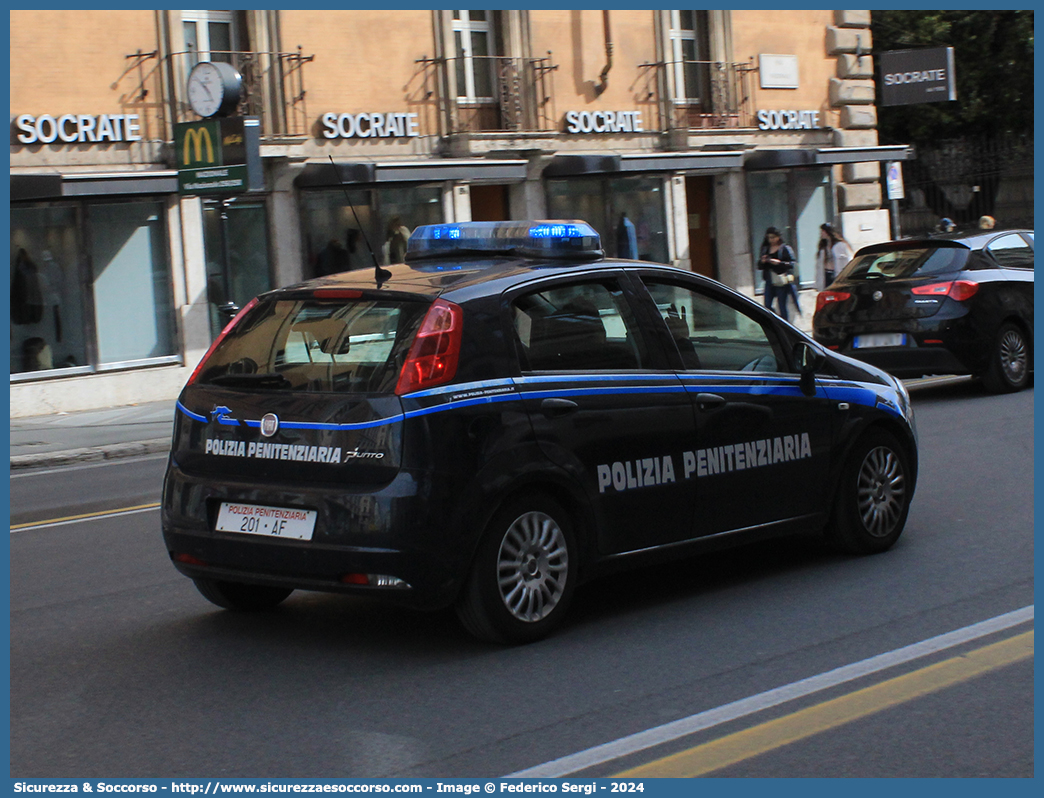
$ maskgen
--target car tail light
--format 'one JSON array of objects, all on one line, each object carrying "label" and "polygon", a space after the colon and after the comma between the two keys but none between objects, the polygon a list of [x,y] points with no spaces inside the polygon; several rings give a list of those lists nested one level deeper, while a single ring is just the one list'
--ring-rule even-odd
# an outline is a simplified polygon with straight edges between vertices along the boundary
[{"label": "car tail light", "polygon": [[187,385],[193,384],[196,380],[203,366],[218,346],[240,320],[244,316],[256,305],[259,300],[255,297],[237,313],[235,317],[228,323],[212,344],[195,368],[187,381]]},{"label": "car tail light", "polygon": [[458,364],[462,334],[462,309],[458,305],[442,300],[435,300],[429,309],[418,331],[402,369],[395,391],[398,396],[445,383],[454,377]]},{"label": "car tail light", "polygon": [[192,555],[185,553],[176,553],[172,552],[171,555],[174,561],[186,564],[198,566],[207,566],[206,562]]},{"label": "car tail light", "polygon": [[816,306],[816,312],[818,312],[829,303],[844,301],[851,297],[851,293],[840,291],[822,291],[817,295]]},{"label": "car tail light", "polygon": [[399,577],[388,575],[378,574],[350,573],[342,576],[340,580],[344,584],[361,586],[408,589],[410,585]]},{"label": "car tail light", "polygon": [[913,287],[911,292],[917,295],[946,296],[957,301],[964,301],[970,298],[977,292],[979,287],[978,283],[964,280],[958,280]]}]

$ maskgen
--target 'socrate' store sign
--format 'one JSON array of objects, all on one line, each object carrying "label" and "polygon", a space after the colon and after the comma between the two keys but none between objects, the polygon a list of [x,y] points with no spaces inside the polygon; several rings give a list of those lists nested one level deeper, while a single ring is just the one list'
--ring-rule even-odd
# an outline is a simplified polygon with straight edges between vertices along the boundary
[{"label": "'socrate' store sign", "polygon": [[811,110],[761,110],[757,112],[758,126],[759,130],[787,130],[816,129],[820,128],[819,119],[819,111]]},{"label": "'socrate' store sign", "polygon": [[321,117],[322,134],[326,139],[345,138],[366,138],[415,137],[419,135],[417,128],[418,113],[384,113],[376,112],[355,114],[328,112]]},{"label": "'socrate' store sign", "polygon": [[644,132],[641,111],[568,111],[565,116],[566,132],[571,134],[582,133],[601,133]]},{"label": "'socrate' store sign", "polygon": [[24,113],[15,119],[16,139],[20,144],[51,143],[58,141],[68,143],[138,141],[142,139],[140,133],[139,114],[103,114],[98,116],[83,114],[63,114],[56,117],[47,114],[36,117]]}]

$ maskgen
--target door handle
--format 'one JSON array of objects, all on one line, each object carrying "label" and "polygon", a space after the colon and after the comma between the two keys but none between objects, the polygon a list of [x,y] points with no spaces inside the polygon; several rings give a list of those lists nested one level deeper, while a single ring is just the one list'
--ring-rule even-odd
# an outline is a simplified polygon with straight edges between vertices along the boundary
[{"label": "door handle", "polygon": [[726,399],[720,395],[709,393],[701,392],[696,394],[696,402],[698,409],[705,411],[726,405]]},{"label": "door handle", "polygon": [[541,401],[540,410],[548,419],[566,415],[575,411],[580,407],[575,401],[562,398],[547,398]]}]

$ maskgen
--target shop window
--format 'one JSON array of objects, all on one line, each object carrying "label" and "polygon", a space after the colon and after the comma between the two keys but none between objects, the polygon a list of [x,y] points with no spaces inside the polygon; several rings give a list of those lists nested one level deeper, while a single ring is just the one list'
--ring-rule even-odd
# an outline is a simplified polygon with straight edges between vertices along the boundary
[{"label": "shop window", "polygon": [[211,333],[215,338],[236,312],[254,297],[272,288],[269,262],[266,211],[263,203],[255,200],[236,199],[224,201],[205,201],[203,209],[205,251],[207,262],[207,286]]},{"label": "shop window", "polygon": [[752,261],[755,277],[754,282],[759,293],[764,287],[756,263],[768,226],[779,229],[785,242],[793,248],[797,258],[797,273],[802,287],[814,287],[816,283],[816,254],[820,224],[833,221],[833,208],[829,169],[803,169],[803,170],[752,172],[748,173],[748,192]]},{"label": "shop window", "polygon": [[493,102],[495,98],[494,87],[494,33],[492,20],[493,12],[478,10],[453,10],[453,29],[455,52],[455,71],[458,102],[474,103],[479,102]]},{"label": "shop window", "polygon": [[99,364],[113,365],[171,355],[176,352],[173,318],[174,312],[169,270],[165,256],[164,205],[156,203],[90,204],[87,209],[88,225],[91,234],[91,261],[93,265],[93,304]]},{"label": "shop window", "polygon": [[[336,189],[303,192],[302,217],[304,244],[306,252],[306,276],[319,276],[363,268],[372,268],[375,257],[381,265],[401,262],[405,252],[405,244],[413,230],[419,225],[443,223],[442,192],[440,185],[426,184],[401,188],[355,189],[344,190]],[[373,248],[372,256],[366,242]]]},{"label": "shop window", "polygon": [[11,208],[11,374],[20,376],[67,375],[135,364],[176,361],[175,316],[165,234],[165,205],[159,201],[31,205]]},{"label": "shop window", "polygon": [[599,232],[604,249],[609,257],[635,258],[652,262],[669,263],[669,254],[663,181],[655,177],[634,177],[620,178],[592,177],[587,178],[553,179],[547,181],[549,218],[580,219],[589,223]]}]

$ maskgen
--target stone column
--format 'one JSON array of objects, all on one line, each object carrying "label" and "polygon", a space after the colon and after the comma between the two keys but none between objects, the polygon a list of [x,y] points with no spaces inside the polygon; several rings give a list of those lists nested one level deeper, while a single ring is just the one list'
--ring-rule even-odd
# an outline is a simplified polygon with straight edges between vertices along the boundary
[{"label": "stone column", "polygon": [[[827,51],[837,58],[837,77],[830,79],[829,96],[831,105],[839,111],[839,124],[834,133],[834,145],[840,147],[868,147],[878,145],[877,118],[870,24],[870,10],[836,10],[834,25],[827,30]],[[837,200],[842,234],[854,247],[889,239],[888,211],[882,208],[882,192],[879,162],[849,163],[840,168],[837,183]]]}]

